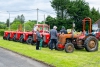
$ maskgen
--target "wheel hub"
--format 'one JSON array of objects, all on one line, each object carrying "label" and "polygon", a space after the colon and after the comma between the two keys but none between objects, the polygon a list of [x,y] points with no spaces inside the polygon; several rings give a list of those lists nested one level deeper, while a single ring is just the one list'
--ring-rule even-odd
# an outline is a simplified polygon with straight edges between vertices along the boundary
[{"label": "wheel hub", "polygon": [[72,46],[68,46],[68,50],[70,53],[73,49]]},{"label": "wheel hub", "polygon": [[91,49],[95,47],[96,43],[95,45],[95,41],[90,41],[89,46]]}]

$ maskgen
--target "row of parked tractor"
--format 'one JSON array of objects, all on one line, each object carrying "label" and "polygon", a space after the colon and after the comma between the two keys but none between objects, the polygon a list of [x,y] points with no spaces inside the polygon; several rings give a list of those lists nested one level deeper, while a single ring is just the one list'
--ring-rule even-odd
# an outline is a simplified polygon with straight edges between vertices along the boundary
[{"label": "row of parked tractor", "polygon": [[[75,34],[73,28],[71,32],[72,33],[62,34],[58,34],[58,41],[56,45],[53,46],[56,47],[57,50],[62,51],[60,50],[65,50],[65,52],[70,53],[72,53],[76,48],[77,50],[84,49],[85,47],[86,51],[90,52],[97,51],[98,49],[98,40],[92,33],[92,23],[90,18],[85,18],[81,21],[83,21],[83,28],[82,32],[77,34],[76,32]],[[3,39],[8,40],[18,41],[24,43],[22,42],[26,42],[28,44],[35,44],[37,40],[36,35],[36,29],[37,27],[40,28],[40,34],[41,34],[43,38],[43,42],[42,45],[43,47],[48,46],[49,46],[50,40],[50,35],[49,30],[50,32],[50,27],[46,24],[36,24],[31,32],[27,32],[15,31],[5,31],[4,34]],[[85,34],[86,30],[85,32],[85,23],[89,22],[87,23],[89,23],[89,27],[88,34]]]},{"label": "row of parked tractor", "polygon": [[4,34],[3,39],[8,40],[18,41],[22,43],[25,42],[28,44],[32,44],[36,43],[36,39],[37,41],[36,36],[36,29],[37,27],[40,28],[40,33],[43,37],[43,46],[47,46],[50,38],[49,31],[49,26],[46,24],[37,24],[35,25],[34,26],[33,31],[28,32],[16,31],[5,31]]}]

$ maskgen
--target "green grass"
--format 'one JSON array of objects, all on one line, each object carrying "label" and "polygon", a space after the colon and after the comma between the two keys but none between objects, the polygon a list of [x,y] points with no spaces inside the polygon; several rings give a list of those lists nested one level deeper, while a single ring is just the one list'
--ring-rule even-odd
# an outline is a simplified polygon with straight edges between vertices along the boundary
[{"label": "green grass", "polygon": [[2,37],[0,37],[0,46],[14,51],[27,56],[33,58],[35,58],[36,59],[44,62],[55,66],[58,67],[100,67],[100,48],[99,46],[99,50],[95,52],[88,52],[84,49],[85,50],[76,50],[72,53],[67,53],[64,51],[60,51],[52,50],[51,52],[51,50],[47,48],[43,48],[40,50],[35,50],[35,47],[37,46],[33,46],[25,44],[24,44],[17,42],[10,41],[4,40],[3,41]]}]

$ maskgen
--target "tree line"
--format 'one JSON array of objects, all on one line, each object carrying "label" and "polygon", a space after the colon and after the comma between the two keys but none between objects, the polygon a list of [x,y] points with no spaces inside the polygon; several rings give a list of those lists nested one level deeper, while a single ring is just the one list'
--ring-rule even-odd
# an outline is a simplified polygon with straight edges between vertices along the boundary
[{"label": "tree line", "polygon": [[[100,20],[100,15],[99,10],[97,10],[93,7],[91,10],[88,2],[85,2],[85,0],[51,0],[50,2],[52,7],[54,10],[56,14],[56,17],[54,18],[49,15],[46,17],[45,23],[51,26],[49,27],[52,28],[55,24],[58,28],[57,27],[58,32],[60,30],[62,26],[65,26],[66,29],[71,29],[72,27],[73,21],[75,24],[75,28],[77,31],[81,31],[82,29],[82,20],[86,17],[90,17],[92,19],[92,23],[95,23],[99,18]],[[37,21],[35,20],[31,20],[25,21],[25,18],[23,14],[21,15],[19,17],[19,15],[14,19],[12,23],[10,23],[10,25],[11,29],[15,30],[17,29],[19,24],[22,24],[23,27],[25,22],[25,28],[26,30],[30,30],[31,31],[34,25],[34,23],[35,25]],[[7,19],[6,23],[0,22],[0,28],[3,29],[1,28],[5,29],[9,27],[9,19]],[[43,20],[42,22],[38,22],[42,24],[43,22],[44,24]]]},{"label": "tree line", "polygon": [[[9,22],[10,24],[10,30],[18,30],[18,29],[21,24],[22,30],[23,32],[24,30],[24,26],[25,28],[25,30],[28,31],[32,31],[34,24],[38,23],[37,22],[36,20],[31,20],[25,21],[25,18],[23,14],[22,15],[18,15],[18,16],[14,18],[14,20],[10,23],[9,19],[6,20],[6,24],[5,22],[0,22],[0,29],[4,29],[9,30]],[[39,23],[40,23],[40,22],[39,21]]]},{"label": "tree line", "polygon": [[52,25],[57,25],[59,31],[61,28],[61,26],[65,26],[67,28],[65,29],[72,28],[72,25],[73,21],[76,25],[75,24],[76,27],[74,28],[78,31],[81,31],[82,29],[82,20],[86,17],[90,17],[92,19],[92,23],[96,22],[99,18],[100,20],[100,15],[99,10],[97,10],[93,7],[94,8],[90,9],[89,4],[88,2],[85,2],[85,0],[54,0],[50,1],[51,5],[55,11],[56,12],[56,16],[58,17],[54,18],[50,17],[52,16],[48,16],[46,19],[46,24],[48,24],[52,27],[54,26]]}]

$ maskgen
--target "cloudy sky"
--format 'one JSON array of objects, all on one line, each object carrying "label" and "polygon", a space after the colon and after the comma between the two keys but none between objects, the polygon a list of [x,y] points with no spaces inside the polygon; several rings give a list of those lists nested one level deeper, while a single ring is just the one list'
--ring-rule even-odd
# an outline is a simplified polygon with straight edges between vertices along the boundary
[{"label": "cloudy sky", "polygon": [[[9,19],[9,13],[6,11],[10,11],[10,21],[12,22],[14,18],[18,16],[19,15],[23,14],[25,17],[25,21],[30,20],[37,20],[37,9],[36,11],[37,7],[39,9],[38,14],[38,21],[43,21],[44,19],[44,14],[46,18],[47,15],[51,15],[53,17],[57,16],[55,14],[55,12],[51,6],[50,1],[52,0],[0,0],[0,21],[1,21],[5,22],[8,17]],[[96,9],[100,9],[100,4],[99,3],[100,1],[98,0],[84,0],[89,3],[90,7],[90,8],[95,7]]]}]

